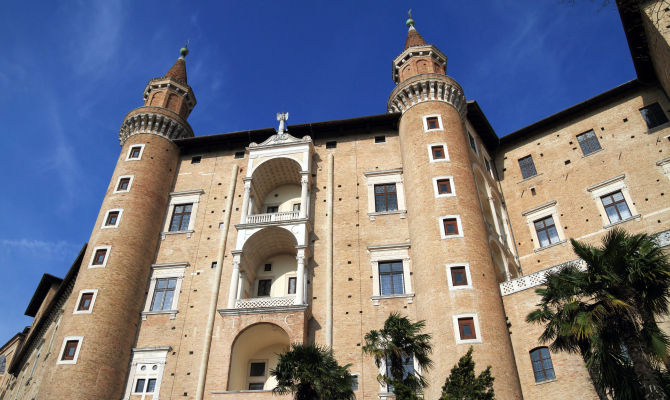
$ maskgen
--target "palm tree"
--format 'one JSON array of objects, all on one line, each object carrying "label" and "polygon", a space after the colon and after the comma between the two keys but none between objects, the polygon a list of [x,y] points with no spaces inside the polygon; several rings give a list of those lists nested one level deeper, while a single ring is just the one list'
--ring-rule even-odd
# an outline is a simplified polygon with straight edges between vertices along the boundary
[{"label": "palm tree", "polygon": [[388,373],[379,375],[378,380],[394,392],[398,400],[409,400],[417,398],[415,393],[421,393],[428,383],[419,371],[414,371],[413,365],[415,361],[423,372],[433,366],[429,356],[432,352],[432,347],[430,343],[431,336],[421,332],[425,326],[424,320],[413,323],[406,317],[401,316],[397,313],[391,313],[380,330],[372,330],[365,335],[365,344],[363,348],[363,352],[374,357],[377,367],[381,367],[383,362]]},{"label": "palm tree", "polygon": [[[551,342],[551,350],[581,353],[597,387],[606,389],[617,398],[637,398],[635,392],[642,393],[645,399],[668,399],[659,381],[658,370],[659,364],[668,360],[670,339],[657,327],[656,318],[668,314],[670,287],[670,264],[660,248],[653,238],[645,234],[631,235],[620,229],[613,229],[604,236],[601,248],[571,240],[574,251],[586,264],[585,271],[573,265],[547,276],[546,286],[535,291],[542,297],[538,308],[527,316],[527,321],[546,325],[540,338],[542,342]],[[639,388],[631,389],[629,385],[635,381]],[[627,379],[629,383],[622,384]]]},{"label": "palm tree", "polygon": [[350,365],[340,366],[335,358],[331,349],[314,345],[292,344],[290,350],[280,355],[277,366],[269,372],[277,381],[277,385],[272,391],[278,394],[293,394],[295,400],[327,400],[334,399],[351,400],[355,399],[353,388],[354,378],[348,371]]}]

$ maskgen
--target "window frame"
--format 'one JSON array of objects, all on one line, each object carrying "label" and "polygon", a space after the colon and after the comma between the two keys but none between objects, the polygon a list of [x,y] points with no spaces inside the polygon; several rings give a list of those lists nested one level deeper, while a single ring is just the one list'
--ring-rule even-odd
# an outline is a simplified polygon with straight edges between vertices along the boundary
[{"label": "window frame", "polygon": [[[189,228],[193,209],[193,203],[181,203],[175,204],[172,208],[172,212],[169,225],[168,226],[168,231],[173,233],[178,232],[183,232],[188,231],[188,226]],[[180,218],[179,219],[178,229],[172,230],[173,223],[174,223],[176,218]],[[186,225],[186,229],[179,229],[183,226],[185,216],[188,216],[188,222]],[[182,207],[183,211],[178,213],[177,210],[178,207]],[[190,206],[190,210],[188,212],[184,210],[189,206]]]},{"label": "window frame", "polygon": [[[522,216],[526,217],[526,223],[531,234],[531,238],[534,246],[534,251],[540,251],[566,242],[566,238],[561,224],[557,207],[557,201],[554,200],[522,212]],[[554,222],[559,238],[559,242],[551,244],[547,246],[541,247],[534,224],[534,222],[541,219],[550,216],[553,218]]]},{"label": "window frame", "polygon": [[[288,277],[287,275],[287,289],[286,291],[287,295],[296,295],[297,291],[297,276],[293,276],[289,275]],[[294,281],[293,292],[291,292],[291,281]]]},{"label": "window frame", "polygon": [[[448,286],[449,290],[469,290],[473,289],[472,279],[470,271],[469,263],[465,262],[459,263],[452,263],[446,264],[446,269]],[[455,285],[453,281],[452,273],[451,269],[457,267],[464,267],[467,283],[466,285]]]},{"label": "window frame", "polygon": [[[143,153],[145,146],[145,144],[134,144],[129,147],[125,161],[138,161],[142,159]],[[140,147],[140,151],[138,157],[134,158],[131,158],[132,150],[137,147]]]},{"label": "window frame", "polygon": [[[638,110],[647,127],[648,131],[650,131],[662,126],[668,124],[669,119],[659,102],[655,102],[643,107]],[[660,113],[666,120],[657,124],[652,127],[649,126],[649,122],[645,114],[641,111],[650,109],[655,106],[657,106]],[[651,121],[654,122],[656,121]]]},{"label": "window frame", "polygon": [[[586,131],[576,135],[576,139],[579,145],[582,152],[583,157],[588,156],[597,152],[603,150],[603,149],[598,139],[597,135],[593,129]],[[598,147],[599,148],[591,150],[587,153],[585,149],[584,143],[590,142],[587,146],[593,147],[593,139]],[[589,134],[593,134],[591,138],[584,139],[582,142],[579,137],[584,137]]]},{"label": "window frame", "polygon": [[[441,239],[463,238],[464,234],[462,225],[460,215],[444,215],[439,217],[438,218],[438,222],[440,231]],[[456,219],[458,234],[454,235],[447,235],[445,230],[444,223],[445,219]]]},{"label": "window frame", "polygon": [[[173,263],[155,264],[151,265],[151,274],[149,286],[145,302],[144,311],[142,311],[142,319],[146,320],[148,315],[169,314],[171,319],[175,318],[178,311],[179,300],[182,284],[185,274],[185,268],[190,265],[186,262],[181,262],[177,263]],[[158,279],[169,279],[172,278],[177,279],[170,309],[164,310],[150,310],[154,299],[156,287],[156,283]]]},{"label": "window frame", "polygon": [[[134,179],[134,175],[122,175],[117,178],[116,184],[113,192],[114,194],[119,193],[126,193],[130,191]],[[129,179],[128,185],[126,189],[119,189],[119,185],[120,185],[122,179]]]},{"label": "window frame", "polygon": [[[530,179],[531,178],[538,175],[537,169],[534,163],[534,160],[531,153],[527,155],[517,159],[517,163],[519,167],[521,174],[522,180]],[[526,177],[524,173],[524,169],[522,166],[521,161],[526,159],[530,159],[534,174],[527,176]]]},{"label": "window frame", "polygon": [[[397,187],[395,183],[384,183],[380,184],[374,184],[375,208],[375,213],[386,213],[396,211],[398,210]],[[378,197],[383,197],[384,203],[384,210],[378,210]],[[389,197],[394,197],[396,209],[389,209]],[[377,187],[383,187],[384,191],[381,194],[384,196],[379,196],[380,193],[377,192]],[[393,187],[393,191],[387,190],[391,187]]]},{"label": "window frame", "polygon": [[[591,194],[601,218],[603,224],[603,228],[605,229],[615,225],[640,218],[640,215],[637,210],[635,204],[631,198],[628,186],[625,180],[625,173],[587,187],[585,190]],[[631,215],[630,218],[612,223],[609,219],[602,201],[602,197],[618,191],[621,192]]]},{"label": "window frame", "polygon": [[[168,311],[172,309],[175,292],[177,285],[177,277],[160,277],[156,279],[156,283],[153,291],[150,309],[149,311],[155,312],[156,311]],[[166,294],[172,291],[172,300],[170,300],[169,308],[165,308],[166,302]],[[158,309],[154,309],[155,304],[159,293],[161,293],[161,301]],[[164,288],[160,287],[160,282],[166,282]],[[170,282],[174,280],[174,287],[170,288]]]},{"label": "window frame", "polygon": [[[464,313],[462,314],[453,315],[453,325],[454,333],[456,344],[460,344],[481,343],[483,342],[481,331],[478,319],[477,313]],[[472,318],[475,332],[475,338],[469,339],[461,339],[460,332],[460,328],[459,319]]]},{"label": "window frame", "polygon": [[[409,253],[410,245],[406,243],[399,244],[379,245],[368,246],[367,251],[370,257],[370,263],[372,279],[372,294],[371,299],[374,305],[379,305],[379,301],[383,299],[406,297],[408,303],[412,303],[412,299],[414,295],[412,286],[411,275],[411,262]],[[394,261],[402,260],[403,272],[403,278],[404,294],[390,295],[382,295],[380,286],[379,263]]]},{"label": "window frame", "polygon": [[[140,348],[133,348],[129,374],[127,381],[124,399],[128,399],[133,395],[143,395],[143,398],[155,400],[159,399],[160,390],[167,354],[172,348],[168,346],[158,346],[160,347]],[[138,379],[145,379],[145,392],[135,392],[136,384]],[[153,392],[146,392],[146,385],[150,379],[156,379],[155,387]],[[142,366],[148,367],[145,371],[140,370]],[[155,371],[152,366],[156,366]]]},{"label": "window frame", "polygon": [[[600,199],[610,224],[616,224],[620,222],[623,222],[629,219],[633,218],[633,214],[631,213],[625,198],[620,190],[616,191],[600,197]],[[616,221],[612,221],[608,213],[607,212],[607,208],[611,205],[605,205],[603,198],[611,197],[612,203],[619,219]],[[622,217],[620,209],[617,205],[622,203],[625,205],[627,210],[630,215],[626,218]],[[615,200],[614,197],[615,194],[621,194],[622,200]]]},{"label": "window frame", "polygon": [[[429,132],[442,131],[444,130],[443,125],[441,114],[428,114],[430,115],[425,115],[422,117],[424,132],[428,133]],[[428,121],[431,118],[436,118],[437,120],[437,128],[429,128]]]},{"label": "window frame", "polygon": [[[533,227],[537,236],[540,248],[550,247],[551,246],[560,243],[561,241],[555,221],[552,215],[548,215],[533,221]],[[544,232],[549,242],[548,244],[542,246],[542,242],[540,238],[540,232]],[[552,237],[549,232],[552,226],[556,232],[556,241],[552,243]],[[544,223],[542,228],[538,229],[537,225],[538,221]],[[553,225],[548,225],[545,221],[551,218]]]},{"label": "window frame", "polygon": [[[448,148],[447,144],[444,142],[439,142],[435,143],[432,143],[427,145],[428,152],[429,156],[429,161],[430,163],[439,162],[446,162],[450,161],[449,157]],[[438,146],[442,146],[442,147],[444,154],[444,158],[442,158],[438,159],[434,158],[433,150],[434,149],[432,148]]]},{"label": "window frame", "polygon": [[[161,239],[165,239],[166,235],[186,234],[187,239],[191,237],[194,230],[200,198],[205,192],[201,189],[197,189],[195,190],[190,190],[170,193],[170,200],[167,209],[162,233],[161,234]],[[191,213],[187,229],[183,231],[169,231],[175,206],[176,205],[190,204],[192,204]]]},{"label": "window frame", "polygon": [[[93,310],[94,306],[98,293],[98,289],[84,289],[80,290],[74,307],[73,314],[91,314]],[[78,310],[82,299],[82,297],[86,294],[92,294],[91,302],[87,310]]]},{"label": "window frame", "polygon": [[[387,260],[385,261],[379,261],[378,266],[379,270],[378,273],[380,292],[380,296],[388,296],[405,295],[404,266],[401,260]],[[390,276],[390,283],[391,293],[383,293],[383,288],[382,281],[384,276]],[[402,281],[401,287],[402,293],[395,293],[394,276],[400,276]],[[397,271],[393,272],[393,264],[400,264],[401,268],[402,268],[400,272]],[[390,265],[390,269],[389,273],[381,271],[383,265]]]},{"label": "window frame", "polygon": [[[118,227],[122,218],[123,213],[124,209],[120,208],[116,208],[118,209],[110,209],[106,211],[103,219],[101,229],[114,229]],[[112,212],[118,212],[118,215],[116,221],[114,225],[107,225],[107,223],[110,213],[114,213]]]},{"label": "window frame", "polygon": [[[255,294],[255,298],[268,297],[272,297],[272,284],[273,284],[275,280],[273,277],[260,276],[255,280],[254,284]],[[269,281],[268,288],[267,295],[260,295],[261,283],[261,281]]]},{"label": "window frame", "polygon": [[[258,384],[263,383],[263,387],[267,381],[268,377],[268,361],[270,360],[264,359],[252,359],[248,361],[247,368],[246,381],[246,387],[248,388],[250,384]],[[264,363],[264,376],[251,376],[251,365],[255,363]],[[266,389],[260,389],[261,391]]]},{"label": "window frame", "polygon": [[[110,256],[111,251],[112,247],[111,245],[105,245],[99,246],[94,247],[91,253],[91,257],[89,263],[88,268],[105,268]],[[94,264],[96,255],[99,250],[105,250],[106,252],[102,264]]]},{"label": "window frame", "polygon": [[[533,372],[536,385],[537,384],[549,382],[556,380],[556,373],[551,356],[551,352],[547,346],[540,346],[534,348],[529,351],[529,355],[531,363],[531,368]],[[546,378],[538,381],[534,362],[533,357],[533,352],[538,352],[540,364],[543,366],[541,371]],[[542,355],[542,349],[546,349],[549,356],[548,360],[551,365],[551,370],[554,378],[547,378],[547,373],[546,373],[549,369],[545,367],[544,359]]]},{"label": "window frame", "polygon": [[[404,188],[402,173],[402,168],[397,169],[365,172],[364,176],[367,187],[368,203],[368,216],[371,221],[374,221],[376,217],[384,215],[400,214],[400,218],[404,218],[406,213],[406,208]],[[378,212],[376,211],[374,186],[380,184],[396,184],[396,192],[397,210],[392,211]]]},{"label": "window frame", "polygon": [[[61,348],[59,354],[57,364],[76,364],[78,359],[79,354],[82,346],[84,336],[66,336],[63,340]],[[65,353],[64,353],[66,349],[67,343],[72,341],[76,341],[77,345],[72,359],[63,359]]]},{"label": "window frame", "polygon": [[[453,176],[438,176],[432,178],[432,183],[434,191],[435,198],[452,197],[456,197],[456,190],[454,182]],[[439,193],[439,186],[437,182],[441,180],[449,180],[449,184],[451,191],[447,193]]]}]

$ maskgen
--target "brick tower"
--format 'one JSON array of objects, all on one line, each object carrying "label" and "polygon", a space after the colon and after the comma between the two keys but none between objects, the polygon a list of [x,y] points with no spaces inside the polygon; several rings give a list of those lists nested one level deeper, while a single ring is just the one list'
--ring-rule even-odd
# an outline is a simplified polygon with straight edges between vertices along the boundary
[{"label": "brick tower", "polygon": [[150,80],[144,92],[144,106],[137,108],[126,115],[119,131],[119,137],[122,148],[93,230],[83,264],[73,288],[73,295],[66,304],[62,322],[54,347],[61,346],[60,352],[56,354],[58,365],[41,389],[39,399],[117,399],[122,397],[133,345],[137,336],[138,317],[143,307],[146,287],[168,204],[169,193],[174,181],[179,151],[173,140],[179,138],[193,137],[193,131],[186,120],[196,103],[192,89],[187,83],[185,60],[188,50],[184,47],[179,58],[165,76]]},{"label": "brick tower", "polygon": [[[491,194],[484,196],[479,195],[476,175],[482,161],[475,147],[470,145],[476,135],[467,118],[467,105],[462,88],[454,79],[445,75],[447,57],[433,45],[427,44],[415,28],[411,16],[407,23],[409,29],[404,50],[393,62],[393,79],[397,85],[388,99],[388,112],[402,112],[399,124],[400,147],[403,165],[410,238],[416,291],[417,317],[426,321],[426,332],[433,334],[435,371],[449,371],[472,344],[478,369],[492,364],[497,397],[507,399],[520,399],[521,393],[498,284],[510,273],[495,265],[490,252],[490,229],[495,222],[486,222],[484,206],[488,206]],[[428,378],[434,383],[426,390],[426,399],[439,397],[442,375]],[[444,275],[446,269],[452,288],[464,288],[469,290],[445,290],[436,278]],[[456,279],[461,272],[465,285],[457,287]],[[492,180],[487,186],[489,191],[496,190]],[[450,271],[451,265],[458,265],[461,270]]]}]

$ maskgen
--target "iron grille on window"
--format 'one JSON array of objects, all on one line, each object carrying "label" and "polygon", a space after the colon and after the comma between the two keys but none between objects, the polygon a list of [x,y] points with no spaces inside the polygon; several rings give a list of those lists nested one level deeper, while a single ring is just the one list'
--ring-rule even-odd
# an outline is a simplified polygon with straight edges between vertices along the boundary
[{"label": "iron grille on window", "polygon": [[184,231],[188,230],[189,223],[192,210],[192,203],[190,204],[175,205],[174,210],[171,221],[169,231],[171,232]]},{"label": "iron grille on window", "polygon": [[639,110],[647,125],[648,129],[651,129],[666,123],[668,122],[668,118],[664,113],[661,107],[658,103],[654,103]]},{"label": "iron grille on window", "polygon": [[391,261],[389,262],[379,262],[380,295],[404,294],[403,269],[403,265],[401,261]]},{"label": "iron grille on window", "polygon": [[521,171],[523,179],[531,177],[537,174],[531,154],[527,156],[519,159],[518,161]]},{"label": "iron grille on window", "polygon": [[375,196],[375,211],[378,212],[393,211],[398,209],[397,205],[396,184],[381,184],[374,186]]},{"label": "iron grille on window", "polygon": [[555,375],[551,358],[550,354],[547,347],[540,347],[530,351],[530,355],[534,374],[536,382],[542,382],[555,379]]},{"label": "iron grille on window", "polygon": [[156,280],[154,294],[151,307],[151,311],[172,310],[172,302],[176,286],[177,280],[176,278],[160,278]]},{"label": "iron grille on window", "polygon": [[576,136],[584,156],[588,155],[592,153],[601,149],[598,139],[596,135],[593,130],[589,131]]}]

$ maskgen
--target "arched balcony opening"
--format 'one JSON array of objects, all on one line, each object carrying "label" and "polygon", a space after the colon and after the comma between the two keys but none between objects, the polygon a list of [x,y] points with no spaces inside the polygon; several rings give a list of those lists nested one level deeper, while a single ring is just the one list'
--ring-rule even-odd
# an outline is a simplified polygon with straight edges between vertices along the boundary
[{"label": "arched balcony opening", "polygon": [[494,264],[496,277],[499,283],[506,282],[509,278],[509,274],[505,255],[503,251],[500,247],[495,240],[490,240],[489,245],[491,250],[491,254],[492,260]]},{"label": "arched balcony opening", "polygon": [[269,371],[276,367],[279,355],[288,349],[290,343],[289,336],[283,329],[276,325],[268,323],[260,323],[251,326],[240,333],[236,338],[232,346],[228,386],[229,391],[245,390],[264,391],[272,390],[277,384],[276,380],[270,376]]},{"label": "arched balcony opening", "polygon": [[309,196],[309,174],[301,169],[301,165],[295,159],[284,157],[276,157],[263,162],[254,169],[251,177],[245,178],[245,190],[243,203],[242,224],[274,222],[306,218]]}]

